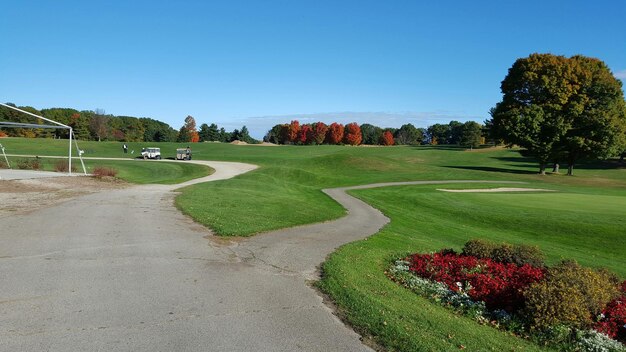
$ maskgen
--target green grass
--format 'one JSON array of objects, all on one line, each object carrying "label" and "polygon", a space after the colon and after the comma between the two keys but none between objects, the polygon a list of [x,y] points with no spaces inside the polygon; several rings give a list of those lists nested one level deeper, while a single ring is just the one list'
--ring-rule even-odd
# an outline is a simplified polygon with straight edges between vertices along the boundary
[{"label": "green grass", "polygon": [[[85,159],[84,162],[88,173],[91,173],[96,166],[108,167],[118,171],[117,178],[121,179],[128,182],[138,184],[175,184],[212,174],[214,170],[208,166],[179,162],[161,162],[138,160],[93,160]],[[42,170],[47,171],[55,171],[55,164],[64,159],[44,158],[39,158],[42,165]],[[31,160],[34,158],[12,157],[8,157],[13,168],[17,169],[18,162],[26,159]],[[73,160],[73,168],[77,174],[83,172],[79,159]]]},{"label": "green grass", "polygon": [[[565,258],[573,258],[586,265],[594,267],[607,267],[626,278],[626,249],[623,229],[626,223],[622,213],[626,206],[626,197],[569,193],[548,194],[544,193],[446,193],[435,190],[441,186],[404,186],[379,189],[352,191],[355,195],[383,211],[393,221],[372,238],[346,245],[332,255],[323,266],[324,278],[320,284],[321,288],[335,299],[353,324],[376,334],[383,344],[402,351],[439,350],[456,350],[461,343],[470,350],[493,350],[521,345],[519,340],[505,342],[505,334],[499,333],[502,338],[493,338],[492,331],[456,316],[453,312],[439,310],[420,297],[391,282],[383,273],[392,260],[416,252],[429,252],[451,247],[459,251],[466,241],[473,238],[484,238],[499,242],[534,244],[540,246],[551,264]],[[410,331],[399,334],[392,331],[408,326]],[[446,332],[454,332],[455,340],[446,340]],[[466,185],[467,188],[491,187],[495,185]],[[381,325],[379,319],[387,319],[387,325]],[[385,316],[375,316],[382,311],[386,312]],[[523,350],[531,350],[527,345]]]},{"label": "green grass", "polygon": [[[538,176],[536,162],[508,149],[492,149],[469,151],[451,147],[409,147],[363,148],[335,146],[289,147],[237,146],[225,144],[192,144],[195,159],[241,161],[261,165],[259,169],[233,179],[187,187],[177,199],[177,204],[184,212],[223,235],[249,235],[259,232],[336,218],[344,215],[344,210],[320,191],[325,188],[390,181],[478,179],[495,181],[492,185],[452,185],[448,188],[503,186],[496,181],[507,180],[528,182],[527,187],[554,189],[556,193],[475,193],[445,193],[436,191],[434,186],[408,186],[354,191],[354,194],[380,209],[391,218],[391,223],[371,238],[346,245],[332,255],[324,266],[324,277],[319,286],[337,302],[339,308],[356,328],[392,350],[457,350],[461,344],[469,350],[537,350],[525,341],[477,324],[429,302],[389,281],[382,273],[393,258],[412,252],[432,251],[447,247],[459,248],[467,239],[480,237],[500,241],[538,244],[552,263],[563,258],[573,258],[588,266],[606,266],[626,278],[626,246],[623,211],[626,207],[626,170],[613,162],[598,162],[579,165],[574,176],[556,175]],[[64,155],[66,146],[55,141],[36,142],[20,139],[2,139],[9,154],[21,149],[26,153],[54,152]],[[122,157],[121,143],[80,142],[88,156]],[[160,147],[164,156],[173,155],[178,143],[153,144]],[[130,144],[130,149],[140,149],[141,145]]]}]

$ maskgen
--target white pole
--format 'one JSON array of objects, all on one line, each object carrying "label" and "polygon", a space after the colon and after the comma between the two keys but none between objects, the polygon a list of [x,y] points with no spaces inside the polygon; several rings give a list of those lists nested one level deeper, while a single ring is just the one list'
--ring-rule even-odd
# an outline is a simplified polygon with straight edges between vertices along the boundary
[{"label": "white pole", "polygon": [[29,115],[36,117],[57,125],[62,126],[66,128],[70,128],[71,127],[60,123],[46,118],[42,116],[37,115],[12,106],[1,103],[0,102],[0,106],[4,106],[4,107],[12,109]]},{"label": "white pole", "polygon": [[74,138],[74,144],[77,150],[77,153],[83,169],[84,175],[87,175],[86,169],[82,156],[83,151],[81,150],[80,149],[77,143],[77,139],[75,135]]},{"label": "white pole", "polygon": [[72,138],[73,130],[74,129],[70,128],[69,133],[69,151],[68,166],[68,170],[70,177],[72,174]]},{"label": "white pole", "polygon": [[7,157],[5,153],[5,149],[2,145],[1,143],[0,145],[0,149],[1,149],[4,156],[5,162],[6,160],[7,166],[10,170],[11,168],[11,167]]}]

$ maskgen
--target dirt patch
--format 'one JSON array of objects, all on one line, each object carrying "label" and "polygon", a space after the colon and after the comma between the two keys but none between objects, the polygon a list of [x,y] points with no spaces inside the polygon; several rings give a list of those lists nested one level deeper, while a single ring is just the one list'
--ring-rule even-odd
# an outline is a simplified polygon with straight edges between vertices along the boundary
[{"label": "dirt patch", "polygon": [[554,192],[554,190],[545,189],[523,188],[510,188],[502,187],[500,188],[474,189],[438,189],[436,190],[445,192],[466,193],[487,193],[508,192]]},{"label": "dirt patch", "polygon": [[10,214],[20,214],[57,204],[85,194],[94,193],[106,190],[117,189],[127,187],[128,183],[111,178],[100,178],[77,176],[71,177],[62,177],[16,180],[8,180],[0,181],[0,217]]}]

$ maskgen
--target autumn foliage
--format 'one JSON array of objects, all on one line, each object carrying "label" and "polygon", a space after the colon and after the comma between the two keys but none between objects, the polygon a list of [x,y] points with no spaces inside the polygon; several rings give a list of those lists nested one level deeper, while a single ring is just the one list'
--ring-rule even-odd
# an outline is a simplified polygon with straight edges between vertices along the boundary
[{"label": "autumn foliage", "polygon": [[321,122],[318,122],[313,124],[313,142],[316,144],[322,144],[324,141],[326,137],[327,132],[329,128],[328,127],[325,123]]},{"label": "autumn foliage", "polygon": [[337,144],[341,143],[342,140],[344,135],[344,126],[341,124],[337,123],[333,123],[329,126],[326,138],[326,142],[329,144]]},{"label": "autumn foliage", "polygon": [[199,142],[200,138],[199,133],[196,131],[190,131],[189,136],[190,134],[190,141],[191,143],[195,143]]},{"label": "autumn foliage", "polygon": [[380,140],[380,144],[386,146],[390,146],[395,144],[395,142],[392,134],[390,131],[386,131],[381,135]]},{"label": "autumn foliage", "polygon": [[344,141],[346,144],[353,145],[357,145],[361,144],[362,139],[362,135],[361,130],[358,124],[354,122],[353,123],[347,124],[345,127]]},{"label": "autumn foliage", "polygon": [[298,134],[298,142],[301,144],[310,144],[312,141],[313,132],[311,126],[309,125],[302,125]]},{"label": "autumn foliage", "polygon": [[298,120],[292,120],[288,127],[287,132],[287,140],[292,143],[293,143],[297,142],[299,133],[300,131],[300,124]]}]

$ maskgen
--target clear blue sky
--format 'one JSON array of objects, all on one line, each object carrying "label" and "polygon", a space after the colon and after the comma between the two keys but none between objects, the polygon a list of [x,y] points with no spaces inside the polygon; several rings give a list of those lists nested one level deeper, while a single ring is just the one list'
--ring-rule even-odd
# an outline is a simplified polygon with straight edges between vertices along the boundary
[{"label": "clear blue sky", "polygon": [[483,121],[500,97],[499,84],[515,60],[537,51],[569,56],[579,54],[600,58],[623,80],[626,75],[626,1],[381,1],[157,1],[15,1],[3,0],[0,15],[0,101],[37,107],[72,107],[82,110],[104,109],[109,114],[157,118],[179,129],[187,115],[194,116],[198,124],[214,122],[231,130],[247,123],[254,137],[261,137],[272,125],[297,117],[304,121],[341,119],[392,127],[408,121],[419,127],[452,119]]}]

